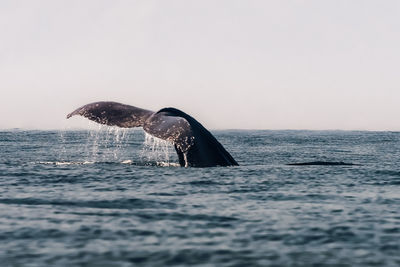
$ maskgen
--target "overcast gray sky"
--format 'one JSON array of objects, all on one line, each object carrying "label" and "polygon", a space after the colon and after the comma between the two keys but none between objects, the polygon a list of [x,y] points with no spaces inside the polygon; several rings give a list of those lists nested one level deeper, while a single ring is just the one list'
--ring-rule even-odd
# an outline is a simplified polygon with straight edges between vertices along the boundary
[{"label": "overcast gray sky", "polygon": [[83,104],[103,100],[111,100],[153,110],[168,106],[179,108],[195,117],[205,126],[212,129],[347,129],[370,130],[400,130],[400,1],[353,0],[263,1],[205,1],[170,1],[64,0],[33,1],[1,0],[0,5],[0,128],[28,128],[45,129],[87,127],[87,120],[80,118],[65,120],[66,114]]}]

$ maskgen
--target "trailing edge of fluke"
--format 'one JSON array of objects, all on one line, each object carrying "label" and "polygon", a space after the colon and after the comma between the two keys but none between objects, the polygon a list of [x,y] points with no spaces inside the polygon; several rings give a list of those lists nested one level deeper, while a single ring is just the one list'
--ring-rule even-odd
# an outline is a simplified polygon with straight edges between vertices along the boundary
[{"label": "trailing edge of fluke", "polygon": [[202,167],[225,166],[237,166],[238,164],[234,159],[207,129],[191,116],[175,108],[164,108],[156,112],[135,107],[115,102],[107,102],[103,101],[88,104],[79,108],[67,115],[67,118],[77,115],[79,115],[101,124],[126,128],[139,127],[143,127],[144,131],[151,135],[164,140],[170,141],[173,145],[178,155],[179,163],[182,167]]}]

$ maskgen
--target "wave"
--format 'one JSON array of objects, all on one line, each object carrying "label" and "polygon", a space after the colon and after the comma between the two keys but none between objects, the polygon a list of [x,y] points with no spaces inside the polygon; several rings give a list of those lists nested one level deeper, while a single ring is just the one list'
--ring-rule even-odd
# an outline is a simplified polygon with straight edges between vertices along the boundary
[{"label": "wave", "polygon": [[173,209],[177,207],[175,203],[134,198],[125,199],[125,198],[109,200],[66,200],[52,199],[30,198],[0,198],[0,204],[17,205],[41,205],[62,206],[90,208],[109,209],[139,209],[156,208]]},{"label": "wave", "polygon": [[76,162],[60,161],[39,161],[38,164],[51,165],[80,165],[93,164],[96,162],[90,161]]},{"label": "wave", "polygon": [[348,163],[340,161],[340,162],[322,161],[314,161],[310,162],[292,163],[291,163],[285,165],[296,166],[307,166],[316,165],[333,166],[358,166],[361,164]]},{"label": "wave", "polygon": [[124,160],[120,162],[106,161],[43,161],[35,162],[36,164],[47,165],[65,166],[66,165],[82,165],[101,164],[123,164],[139,166],[149,166],[170,167],[180,167],[179,163],[171,162],[160,161],[152,162],[135,162],[131,160]]}]

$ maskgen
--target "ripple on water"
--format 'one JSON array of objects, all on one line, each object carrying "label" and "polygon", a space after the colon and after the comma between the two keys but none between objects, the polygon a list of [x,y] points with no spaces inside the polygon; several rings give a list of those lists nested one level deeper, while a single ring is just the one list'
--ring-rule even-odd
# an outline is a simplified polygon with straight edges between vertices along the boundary
[{"label": "ripple on water", "polygon": [[80,201],[48,199],[24,198],[16,199],[6,198],[2,198],[0,201],[1,204],[31,205],[37,206],[38,205],[65,206],[69,207],[86,208],[111,209],[138,209],[159,208],[163,208],[172,209],[176,207],[175,203],[157,201],[140,199],[135,198],[125,199],[104,200]]},{"label": "ripple on water", "polygon": [[[146,144],[143,132],[128,132],[106,131],[83,131],[53,132],[35,131],[0,132],[0,241],[0,260],[7,266],[207,266],[398,266],[400,262],[400,208],[399,188],[400,134],[384,132],[239,131],[215,131],[215,136],[239,162],[241,166],[230,168],[176,168],[177,159],[174,151],[166,156],[170,148],[161,143],[160,151],[154,150],[151,142]],[[357,162],[363,166],[335,167],[318,166],[293,168],[285,163],[318,161]]]}]

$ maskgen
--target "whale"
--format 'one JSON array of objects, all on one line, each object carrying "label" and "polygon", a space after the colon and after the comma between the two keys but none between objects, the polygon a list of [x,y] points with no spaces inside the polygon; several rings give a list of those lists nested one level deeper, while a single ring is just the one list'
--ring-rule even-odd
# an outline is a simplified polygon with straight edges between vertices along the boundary
[{"label": "whale", "polygon": [[82,116],[97,123],[112,126],[127,128],[142,127],[145,132],[155,137],[168,141],[172,143],[178,156],[180,166],[185,167],[204,167],[227,166],[237,166],[239,165],[226,149],[222,145],[204,126],[191,116],[180,110],[172,107],[163,108],[155,112],[150,110],[144,109],[129,105],[110,101],[102,101],[83,105],[67,115],[67,119],[77,115]]}]

